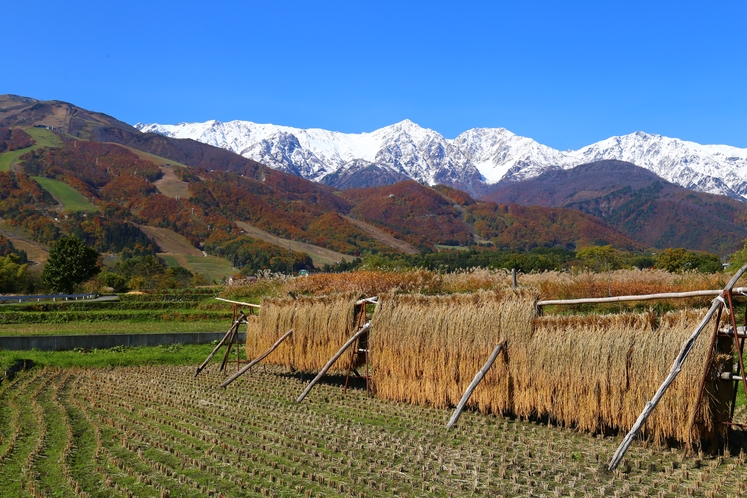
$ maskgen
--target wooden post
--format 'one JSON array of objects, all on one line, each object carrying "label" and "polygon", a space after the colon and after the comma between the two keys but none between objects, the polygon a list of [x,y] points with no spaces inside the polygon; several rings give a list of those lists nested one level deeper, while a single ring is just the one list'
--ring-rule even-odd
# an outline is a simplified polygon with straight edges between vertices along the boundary
[{"label": "wooden post", "polygon": [[293,333],[293,329],[291,329],[277,340],[269,349],[253,360],[222,383],[220,387],[225,388],[229,384],[245,373],[255,365],[268,356],[286,339]]},{"label": "wooden post", "polygon": [[650,401],[646,403],[644,409],[628,433],[624,438],[611,460],[608,469],[611,470],[615,469],[623,457],[633,440],[657,405],[659,401],[681,370],[683,365],[696,341],[700,333],[710,320],[712,316],[724,303],[724,295],[731,292],[733,287],[737,281],[747,269],[747,265],[744,265],[731,279],[723,290],[720,296],[714,299],[711,307],[696,329],[684,343],[671,368],[669,374]]},{"label": "wooden post", "polygon": [[232,336],[232,334],[242,321],[245,321],[246,317],[243,312],[240,312],[239,316],[234,322],[228,332],[224,336],[218,344],[213,350],[202,364],[196,369],[195,378],[206,367],[209,362],[213,357],[221,346]]},{"label": "wooden post", "polygon": [[313,387],[326,373],[345,351],[348,348],[362,335],[370,328],[370,322],[367,322],[353,335],[327,363],[317,375],[309,384],[297,400],[298,404],[302,401]]},{"label": "wooden post", "polygon": [[512,268],[512,288],[515,289],[517,288],[517,276],[516,269],[514,268]]},{"label": "wooden post", "polygon": [[477,374],[463,395],[456,408],[445,429],[450,429],[458,420],[468,400],[479,383],[480,383],[484,376],[491,367],[496,359],[503,346],[503,343],[499,343],[494,349],[486,363]]}]

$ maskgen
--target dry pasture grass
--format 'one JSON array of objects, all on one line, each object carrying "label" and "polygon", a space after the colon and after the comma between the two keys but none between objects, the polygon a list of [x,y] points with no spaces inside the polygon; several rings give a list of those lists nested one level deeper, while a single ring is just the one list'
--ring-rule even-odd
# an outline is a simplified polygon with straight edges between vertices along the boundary
[{"label": "dry pasture grass", "polygon": [[178,179],[174,172],[173,166],[160,165],[160,169],[163,173],[163,177],[153,183],[160,192],[167,197],[176,198],[182,198],[186,199],[191,197],[189,190],[189,183]]},{"label": "dry pasture grass", "polygon": [[[648,270],[618,270],[608,274],[585,271],[577,272],[546,272],[534,274],[521,275],[519,279],[520,284],[537,288],[540,292],[540,299],[568,299],[630,295],[638,295],[713,289],[723,289],[729,277],[725,273],[707,274],[692,272],[677,274],[655,269]],[[707,298],[703,299],[672,300],[672,304],[679,306],[691,306],[692,304],[711,301]]]},{"label": "dry pasture grass", "polygon": [[183,236],[169,229],[144,225],[140,225],[141,230],[154,242],[156,243],[163,252],[168,253],[195,256],[203,256],[203,252],[196,248]]}]

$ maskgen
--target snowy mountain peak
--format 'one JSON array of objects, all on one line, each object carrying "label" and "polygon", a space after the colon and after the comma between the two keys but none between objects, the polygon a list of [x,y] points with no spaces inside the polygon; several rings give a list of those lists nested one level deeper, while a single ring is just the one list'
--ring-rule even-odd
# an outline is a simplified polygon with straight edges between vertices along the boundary
[{"label": "snowy mountain peak", "polygon": [[648,169],[666,180],[690,189],[729,196],[747,202],[747,150],[724,145],[704,145],[640,131],[625,135],[612,137],[576,150],[560,151],[541,144],[530,138],[517,135],[504,128],[476,128],[465,131],[454,139],[447,139],[437,132],[407,119],[368,133],[353,134],[329,131],[317,128],[303,129],[244,121],[189,123],[167,125],[138,123],[134,126],[144,132],[152,132],[176,138],[189,138],[229,150],[267,165],[311,180],[334,182],[338,172],[365,169],[369,184],[374,170],[381,171],[382,183],[405,176],[428,184],[443,183],[463,189],[479,197],[491,185],[501,181],[516,181],[534,177],[551,168],[571,168],[581,164],[610,159],[626,161]]}]

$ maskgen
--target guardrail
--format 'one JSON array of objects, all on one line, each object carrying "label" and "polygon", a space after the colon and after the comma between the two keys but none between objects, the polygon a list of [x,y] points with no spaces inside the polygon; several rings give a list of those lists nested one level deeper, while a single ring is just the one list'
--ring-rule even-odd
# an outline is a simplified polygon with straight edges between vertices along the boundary
[{"label": "guardrail", "polygon": [[98,293],[77,294],[61,294],[39,295],[24,295],[16,296],[10,295],[6,296],[0,295],[0,303],[16,302],[21,303],[27,301],[35,301],[40,302],[41,300],[64,301],[84,299],[94,299],[99,297]]}]

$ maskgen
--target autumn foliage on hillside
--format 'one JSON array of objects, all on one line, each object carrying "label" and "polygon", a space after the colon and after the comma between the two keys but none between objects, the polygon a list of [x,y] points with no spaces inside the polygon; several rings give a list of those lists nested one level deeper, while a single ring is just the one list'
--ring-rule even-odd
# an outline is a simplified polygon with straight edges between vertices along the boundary
[{"label": "autumn foliage on hillside", "polygon": [[610,244],[625,250],[642,250],[639,244],[611,228],[604,223],[588,215],[573,210],[532,206],[521,206],[514,204],[498,204],[487,202],[465,208],[465,221],[471,225],[477,235],[492,242],[498,247],[513,250],[525,250],[540,246],[552,247],[559,246],[570,248]]},{"label": "autumn foliage on hillside", "polygon": [[[280,237],[309,243],[354,256],[391,255],[398,251],[346,220],[342,215],[358,218],[418,247],[425,252],[433,251],[437,245],[460,246],[474,245],[474,234],[503,249],[524,251],[537,247],[577,247],[582,245],[611,244],[624,249],[637,247],[633,242],[593,218],[570,210],[503,206],[490,203],[478,203],[467,194],[445,186],[427,187],[411,180],[384,187],[355,189],[339,192],[292,175],[247,163],[236,171],[215,171],[204,168],[178,169],[182,178],[189,183],[190,198],[174,198],[161,194],[154,183],[162,174],[157,165],[116,144],[63,138],[63,147],[41,147],[19,157],[23,173],[5,174],[0,179],[0,214],[11,224],[26,228],[39,242],[50,243],[64,233],[75,233],[100,250],[115,250],[149,247],[149,243],[135,226],[146,225],[170,229],[184,236],[197,248],[204,244],[212,253],[232,258],[251,269],[303,268],[312,265],[304,257],[242,235],[233,222],[242,221]],[[86,215],[60,212],[48,193],[27,175],[51,177],[66,183],[80,192],[99,208],[99,214]],[[121,242],[126,235],[133,238],[132,245]]]},{"label": "autumn foliage on hillside", "polygon": [[309,243],[354,256],[392,250],[342,218],[339,213],[349,210],[349,203],[333,194],[326,188],[296,177],[268,171],[261,180],[232,173],[208,172],[200,183],[190,183],[191,201],[205,212],[214,212],[227,219],[244,221],[256,227],[282,237]]},{"label": "autumn foliage on hillside", "polygon": [[104,186],[100,192],[102,198],[115,201],[126,201],[135,202],[139,199],[155,193],[157,190],[153,184],[145,179],[128,173],[124,173],[115,177]]},{"label": "autumn foliage on hillside", "polygon": [[21,226],[28,229],[38,241],[45,242],[55,240],[59,234],[59,230],[54,224],[53,220],[44,214],[55,203],[49,194],[45,191],[32,179],[22,172],[0,172],[0,217],[4,218],[10,226]]},{"label": "autumn foliage on hillside", "polygon": [[435,244],[458,245],[466,245],[473,239],[468,226],[461,220],[461,214],[450,201],[433,189],[421,185],[413,181],[406,181],[389,186],[361,189],[353,189],[342,192],[341,196],[354,205],[350,213],[395,235],[401,235],[404,240],[420,247],[431,247]]},{"label": "autumn foliage on hillside", "polygon": [[191,243],[197,247],[210,236],[212,230],[232,231],[232,222],[219,214],[202,209],[198,204],[190,202],[194,199],[178,199],[170,198],[160,194],[153,194],[143,200],[137,213],[137,218],[141,223],[153,226],[170,229],[186,237]]},{"label": "autumn foliage on hillside", "polygon": [[26,133],[22,128],[8,128],[0,127],[0,152],[20,150],[29,147],[35,143],[32,137]]},{"label": "autumn foliage on hillside", "polygon": [[104,186],[115,177],[122,174],[134,175],[149,181],[156,181],[162,174],[158,166],[137,156],[137,155],[121,146],[67,139],[65,148],[50,147],[41,148],[21,156],[21,164],[27,172],[35,176],[45,176],[55,178],[74,177],[94,188],[100,188]]},{"label": "autumn foliage on hillside", "polygon": [[307,232],[312,244],[328,248],[335,251],[356,256],[365,254],[389,253],[395,251],[390,247],[377,241],[353,225],[336,212],[330,212],[321,216],[309,225]]},{"label": "autumn foliage on hillside", "polygon": [[205,249],[208,253],[228,259],[241,269],[240,273],[244,275],[254,275],[257,271],[267,270],[275,272],[296,272],[302,269],[313,269],[313,262],[307,254],[282,248],[278,246],[245,236],[233,236],[225,232],[215,232],[205,244]]},{"label": "autumn foliage on hillside", "polygon": [[470,195],[465,192],[453,188],[445,185],[438,184],[433,187],[434,191],[435,190],[445,197],[451,200],[456,204],[461,206],[465,206],[474,205],[476,202]]}]

